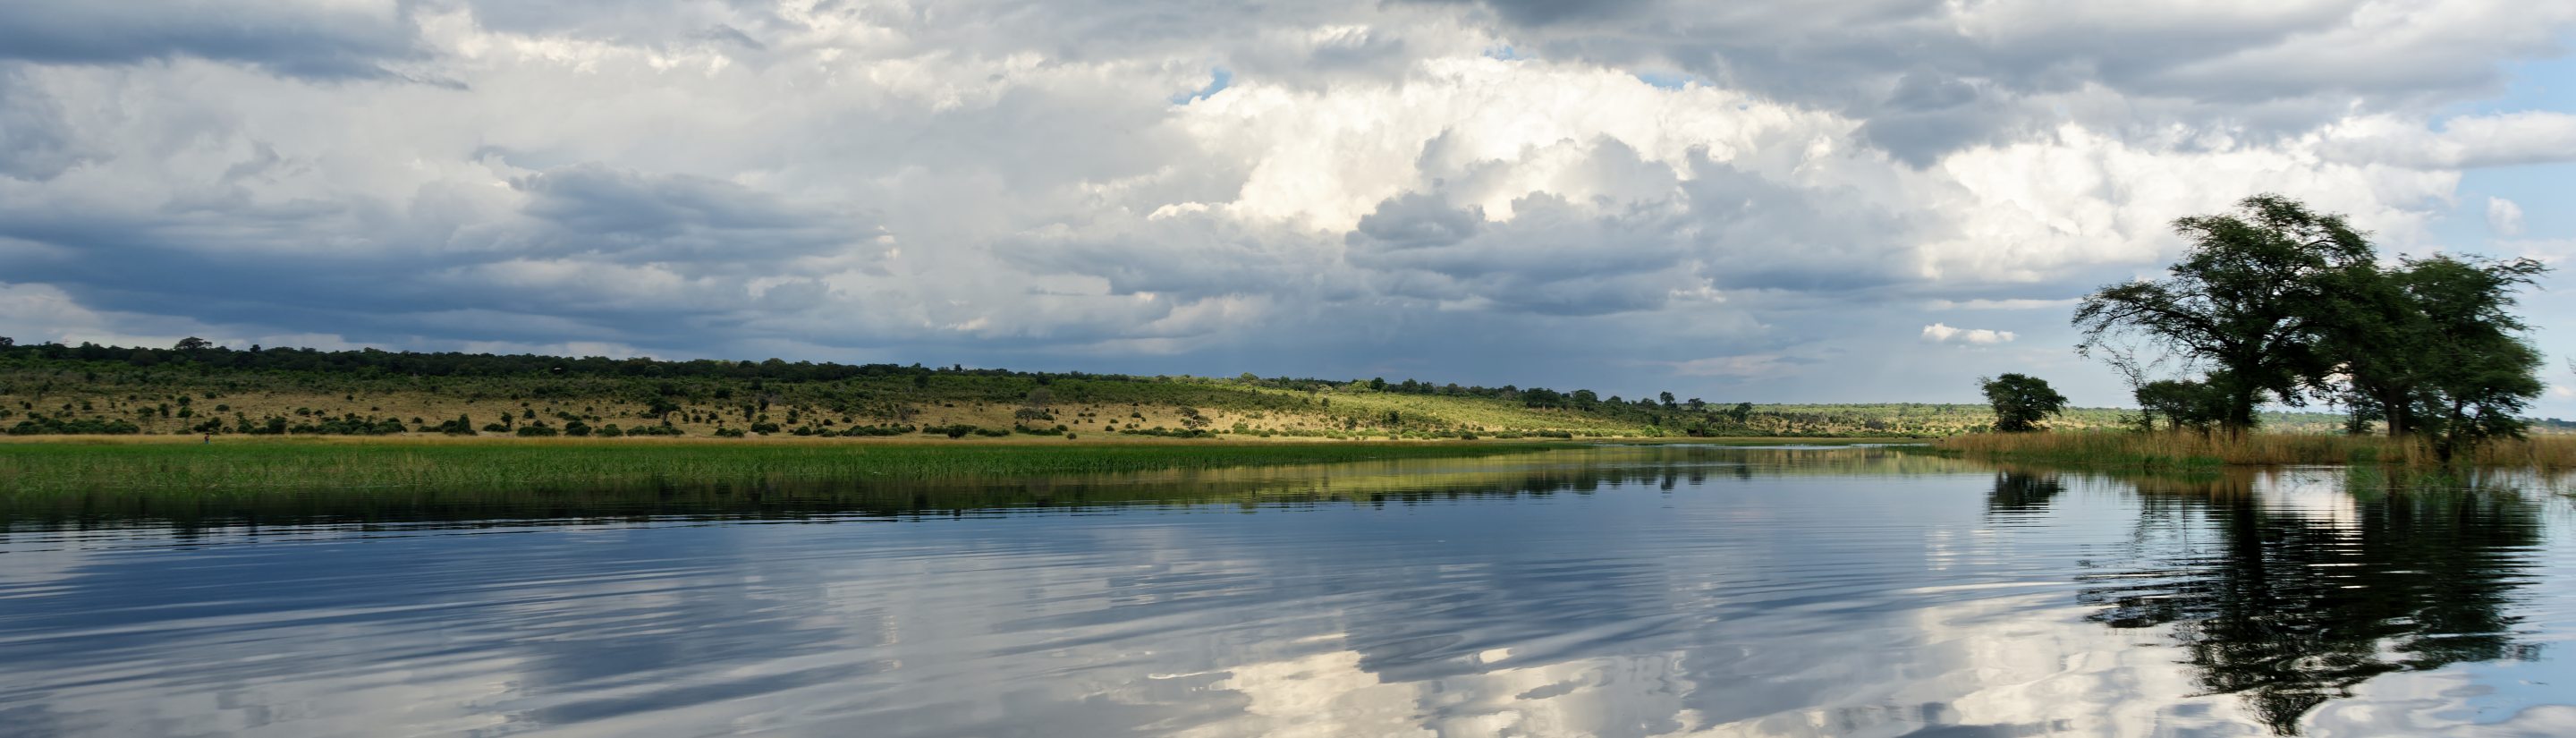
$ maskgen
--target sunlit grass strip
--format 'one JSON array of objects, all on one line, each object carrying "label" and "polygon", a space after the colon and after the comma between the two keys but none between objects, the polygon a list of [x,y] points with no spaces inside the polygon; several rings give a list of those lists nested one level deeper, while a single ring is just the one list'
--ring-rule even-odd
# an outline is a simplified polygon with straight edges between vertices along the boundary
[{"label": "sunlit grass strip", "polygon": [[662,479],[688,482],[852,478],[909,478],[1108,473],[1390,459],[1481,456],[1537,450],[1548,446],[1528,443],[1057,443],[1047,444],[966,443],[926,444],[535,442],[452,443],[236,441],[211,445],[135,443],[53,443],[0,445],[0,496],[107,490],[147,490],[207,493],[348,488],[528,486],[632,483]]},{"label": "sunlit grass strip", "polygon": [[[1938,440],[1933,447],[1971,457],[2105,468],[2176,470],[2235,465],[2275,465],[2376,464],[2431,467],[2439,464],[2433,450],[2420,439],[2393,439],[2382,436],[2256,433],[2235,436],[2186,432],[2051,432],[2019,434],[1974,434]],[[2489,442],[2459,460],[2473,465],[2549,469],[2576,468],[2576,436],[2551,435]]]}]

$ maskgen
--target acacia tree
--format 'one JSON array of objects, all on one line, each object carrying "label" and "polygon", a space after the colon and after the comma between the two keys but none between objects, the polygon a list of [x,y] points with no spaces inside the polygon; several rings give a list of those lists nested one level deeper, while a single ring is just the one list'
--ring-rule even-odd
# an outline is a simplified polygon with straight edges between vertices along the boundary
[{"label": "acacia tree", "polygon": [[2493,263],[2440,256],[2407,262],[2398,280],[2415,308],[2401,344],[2391,348],[2415,365],[2406,367],[2407,375],[2422,378],[2407,410],[2415,429],[2428,436],[2442,461],[2489,438],[2519,436],[2527,425],[2518,415],[2544,388],[2537,375],[2542,356],[2522,335],[2529,327],[2510,311],[2514,290],[2547,270],[2543,265],[2527,258]]},{"label": "acacia tree", "polygon": [[2349,227],[2341,215],[2314,212],[2299,202],[2277,195],[2263,194],[2243,199],[2234,212],[2181,218],[2173,226],[2192,243],[2165,279],[2106,286],[2083,299],[2072,321],[2086,336],[2077,349],[2086,355],[2113,335],[2138,334],[2163,348],[2214,367],[2206,382],[2224,400],[2218,425],[2234,432],[2255,426],[2255,408],[2269,396],[2292,405],[2301,404],[2302,379],[2318,375],[2317,344],[2329,274],[2371,261],[2373,249],[2364,234]]},{"label": "acacia tree", "polygon": [[2016,373],[2006,373],[1990,379],[1981,377],[1976,381],[1997,415],[1993,428],[1999,432],[2030,432],[2040,430],[2038,422],[2046,417],[2061,414],[2069,399],[2052,389],[2044,380]]},{"label": "acacia tree", "polygon": [[2496,262],[2437,257],[2404,261],[2399,269],[2385,269],[2370,263],[2353,265],[2330,276],[2320,352],[2330,360],[2318,366],[2309,382],[2316,392],[2352,406],[2356,420],[2373,415],[2384,421],[2389,436],[2403,436],[2418,431],[2420,406],[2443,404],[2444,384],[2476,396],[2489,393],[2462,383],[2461,373],[2482,361],[2513,351],[2508,346],[2526,326],[2507,309],[2514,303],[2511,292],[2547,269],[2529,258]]}]

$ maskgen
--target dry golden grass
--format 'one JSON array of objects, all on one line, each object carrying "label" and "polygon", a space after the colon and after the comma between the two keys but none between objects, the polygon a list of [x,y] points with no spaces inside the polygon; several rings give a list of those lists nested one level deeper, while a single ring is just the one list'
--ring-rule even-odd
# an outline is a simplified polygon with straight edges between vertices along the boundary
[{"label": "dry golden grass", "polygon": [[[2134,433],[2130,432],[2053,432],[2022,434],[1974,434],[1937,440],[1935,448],[1985,458],[2040,460],[2094,466],[2138,467],[2142,468],[2241,465],[2288,465],[2377,463],[2416,466],[2438,465],[2437,455],[2423,439],[2315,434],[2257,433],[2236,436],[2187,432]],[[2489,442],[2459,460],[2476,465],[2553,469],[2576,468],[2576,436],[2543,435]]]}]

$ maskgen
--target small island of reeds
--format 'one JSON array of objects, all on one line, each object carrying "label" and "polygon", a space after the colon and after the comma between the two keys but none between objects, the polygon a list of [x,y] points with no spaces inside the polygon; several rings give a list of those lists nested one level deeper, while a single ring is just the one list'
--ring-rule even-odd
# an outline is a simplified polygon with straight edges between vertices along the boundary
[{"label": "small island of reeds", "polygon": [[[2226,466],[2273,465],[2387,465],[2422,469],[2446,465],[2427,439],[2409,436],[2249,432],[2236,434],[2179,430],[2152,432],[2092,431],[1970,434],[1939,439],[1930,447],[1940,452],[1978,459],[2091,469],[2158,472],[2202,470]],[[2532,468],[2547,470],[2576,468],[2576,435],[2553,434],[2491,440],[2448,462],[2453,465]]]}]

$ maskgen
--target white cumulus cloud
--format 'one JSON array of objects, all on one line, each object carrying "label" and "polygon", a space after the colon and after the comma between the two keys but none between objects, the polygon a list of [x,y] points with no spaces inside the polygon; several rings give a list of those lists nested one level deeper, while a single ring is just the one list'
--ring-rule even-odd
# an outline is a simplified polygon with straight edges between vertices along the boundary
[{"label": "white cumulus cloud", "polygon": [[2489,197],[2487,202],[2486,217],[2489,228],[2494,235],[2508,238],[2521,235],[2524,229],[2524,213],[2520,206],[2512,200],[2498,197]]},{"label": "white cumulus cloud", "polygon": [[1968,329],[1952,327],[1942,323],[1934,323],[1923,328],[1921,334],[1925,340],[1935,343],[1955,343],[1979,345],[1992,345],[2010,342],[2018,338],[2014,332],[1985,329]]}]

